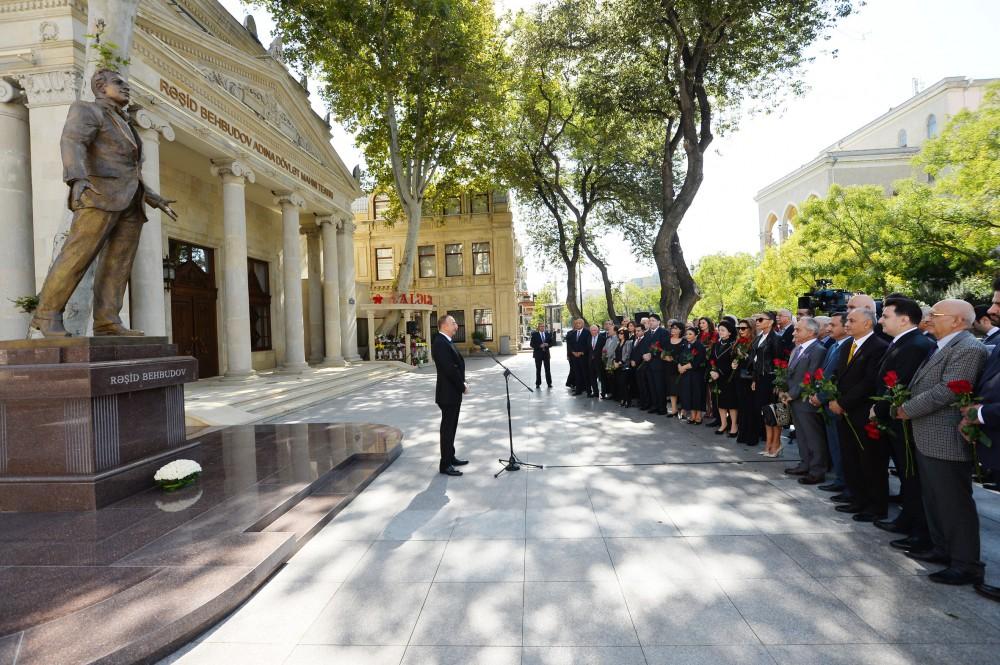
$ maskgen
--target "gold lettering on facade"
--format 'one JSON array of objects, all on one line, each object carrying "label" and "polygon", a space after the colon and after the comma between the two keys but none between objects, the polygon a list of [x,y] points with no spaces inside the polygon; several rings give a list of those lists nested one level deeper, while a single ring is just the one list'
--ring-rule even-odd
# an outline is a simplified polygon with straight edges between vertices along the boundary
[{"label": "gold lettering on facade", "polygon": [[194,114],[259,154],[328,198],[333,198],[333,191],[315,178],[303,171],[283,156],[261,143],[247,132],[227,120],[199,102],[190,95],[164,79],[160,79],[159,91],[180,107]]}]

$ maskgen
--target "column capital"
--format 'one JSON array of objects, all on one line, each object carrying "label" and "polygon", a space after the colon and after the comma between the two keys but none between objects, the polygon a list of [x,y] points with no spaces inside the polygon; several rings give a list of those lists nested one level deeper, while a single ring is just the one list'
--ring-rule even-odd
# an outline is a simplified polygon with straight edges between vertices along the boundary
[{"label": "column capital", "polygon": [[283,207],[287,205],[293,206],[297,208],[302,208],[305,204],[304,198],[294,191],[289,191],[272,191],[275,197],[274,201]]},{"label": "column capital", "polygon": [[133,116],[139,132],[143,139],[159,140],[160,135],[168,141],[175,141],[175,133],[172,126],[163,118],[147,109],[143,108],[135,112]]},{"label": "column capital", "polygon": [[304,235],[310,238],[318,238],[320,235],[320,229],[318,224],[308,224],[300,227],[299,231],[301,235]]},{"label": "column capital", "polygon": [[82,81],[82,73],[74,68],[70,69],[43,72],[18,74],[14,77],[26,94],[29,107],[69,104],[79,99]]},{"label": "column capital", "polygon": [[9,78],[0,78],[0,103],[7,103],[19,101],[25,98],[24,92],[18,84]]},{"label": "column capital", "polygon": [[213,159],[211,169],[212,174],[222,178],[225,183],[235,182],[238,180],[240,185],[245,183],[243,182],[255,183],[255,177],[254,173],[243,161],[232,159]]},{"label": "column capital", "polygon": [[342,218],[341,223],[337,228],[344,233],[353,236],[356,226],[353,220],[348,218]]},{"label": "column capital", "polygon": [[339,219],[330,214],[315,215],[315,219],[317,227],[321,227],[324,225],[331,225],[334,230],[339,230],[341,226]]}]

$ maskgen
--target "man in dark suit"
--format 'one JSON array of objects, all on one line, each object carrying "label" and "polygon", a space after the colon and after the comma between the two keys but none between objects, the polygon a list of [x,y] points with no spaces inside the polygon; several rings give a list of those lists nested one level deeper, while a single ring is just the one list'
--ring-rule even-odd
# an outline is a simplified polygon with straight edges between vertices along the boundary
[{"label": "man in dark suit", "polygon": [[778,335],[780,339],[781,349],[784,357],[788,358],[795,345],[794,336],[794,320],[789,309],[782,309],[777,311],[776,316],[777,330],[775,331]]},{"label": "man in dark suit", "polygon": [[438,332],[433,336],[431,350],[437,373],[435,401],[442,413],[440,432],[440,453],[439,470],[442,474],[461,477],[462,473],[455,467],[467,464],[468,460],[461,460],[456,457],[454,443],[463,396],[468,393],[468,386],[465,380],[465,365],[464,360],[451,340],[459,328],[453,317],[446,315],[438,319]]},{"label": "man in dark suit", "polygon": [[602,355],[604,345],[607,340],[607,334],[595,324],[590,326],[590,350],[588,360],[588,366],[590,382],[588,389],[588,396],[597,397],[601,395],[600,385],[604,383],[603,377],[604,369]]},{"label": "man in dark suit", "polygon": [[[883,471],[869,479],[873,484],[869,489],[873,495],[889,497],[888,475],[884,471],[891,456],[900,479],[903,509],[894,521],[877,520],[874,525],[889,532],[904,534],[908,537],[890,543],[898,549],[927,549],[930,544],[919,481],[910,437],[909,463],[907,462],[906,435],[903,422],[891,417],[890,403],[878,400],[873,407],[873,415],[889,428],[888,436],[870,444]],[[935,343],[920,333],[919,324],[922,318],[922,312],[918,303],[908,298],[886,298],[880,322],[884,331],[893,338],[878,369],[879,382],[878,397],[889,392],[884,378],[894,371],[898,385],[909,386],[918,368],[935,347]]]},{"label": "man in dark suit", "polygon": [[[982,337],[982,342],[988,346],[995,346],[1000,340],[1000,327],[997,326],[993,315],[990,314],[991,306],[982,305],[975,307],[975,312],[976,320],[973,326],[973,331]],[[995,318],[1000,319],[1000,317]]]},{"label": "man in dark suit", "polygon": [[930,315],[938,341],[936,349],[916,372],[910,386],[912,396],[895,412],[898,419],[912,419],[918,469],[928,525],[933,547],[924,551],[914,550],[905,552],[908,557],[928,563],[940,563],[948,567],[927,576],[930,581],[952,585],[983,584],[985,567],[981,559],[979,518],[973,494],[972,480],[974,461],[971,447],[959,429],[963,415],[954,405],[956,398],[949,385],[954,381],[967,381],[974,389],[989,355],[984,347],[969,331],[974,321],[974,308],[967,301],[948,299],[935,304]]},{"label": "man in dark suit", "polygon": [[648,409],[650,403],[646,378],[646,374],[648,367],[643,360],[643,356],[648,345],[646,338],[646,332],[643,326],[641,325],[636,327],[636,337],[629,360],[635,379],[635,386],[638,392],[638,407],[643,410]]},{"label": "man in dark suit", "polygon": [[887,496],[876,496],[871,493],[874,474],[886,474],[885,465],[879,466],[879,458],[874,452],[872,442],[865,434],[865,428],[880,381],[878,369],[889,343],[875,333],[876,318],[874,310],[859,308],[850,312],[847,317],[846,330],[853,339],[840,353],[836,378],[839,394],[829,405],[831,412],[838,416],[838,431],[846,481],[852,493],[851,502],[837,506],[836,511],[854,514],[854,521],[869,522],[887,517]]},{"label": "man in dark suit", "polygon": [[575,383],[574,388],[574,395],[579,395],[586,391],[590,394],[589,360],[590,352],[590,332],[584,328],[584,320],[578,318],[573,321],[573,328],[566,337],[566,342]]},{"label": "man in dark suit", "polygon": [[790,357],[788,369],[788,391],[781,396],[783,401],[790,406],[801,461],[799,465],[786,469],[784,473],[801,476],[798,483],[808,485],[818,484],[824,481],[827,468],[828,453],[822,416],[814,406],[802,399],[802,386],[806,375],[812,376],[817,368],[821,367],[827,351],[817,339],[820,329],[819,323],[811,317],[802,317],[794,324],[795,346]]},{"label": "man in dark suit", "polygon": [[[830,411],[828,406],[831,396],[823,394],[811,396],[810,403],[816,407],[823,407],[827,416],[824,423],[828,451],[835,479],[830,483],[818,486],[821,490],[841,493],[837,498],[849,503],[850,495],[844,476],[841,448],[837,423],[839,419]],[[830,317],[830,338],[833,342],[827,350],[822,368],[825,376],[829,378],[835,378],[841,353],[847,353],[843,346],[848,346],[853,339],[846,332],[846,313],[837,313]]]},{"label": "man in dark suit", "polygon": [[[666,416],[666,380],[664,363],[662,355],[669,345],[669,336],[665,329],[660,326],[660,319],[658,315],[650,314],[648,323],[649,329],[644,339],[644,344],[643,360],[648,369],[645,374],[649,399],[648,412]],[[654,349],[655,345],[659,345],[659,352]]]},{"label": "man in dark suit", "polygon": [[[992,473],[995,479],[1000,472],[1000,344],[996,344],[991,352],[973,393],[980,398],[983,403],[971,406],[965,410],[962,424],[978,424],[993,443],[989,447],[977,443],[976,450],[979,461],[987,473]],[[993,283],[993,299],[989,311],[991,317],[1000,318],[1000,278]],[[983,583],[976,586],[976,591],[982,595],[996,601],[1000,601],[1000,587]],[[997,490],[997,483],[984,483],[985,488]]]},{"label": "man in dark suit", "polygon": [[94,282],[94,335],[142,336],[143,332],[125,329],[119,316],[143,225],[147,219],[143,204],[158,208],[173,219],[177,217],[169,205],[170,201],[161,197],[142,182],[140,175],[143,158],[140,138],[130,124],[127,108],[130,101],[130,88],[124,77],[116,71],[101,69],[94,74],[91,81],[95,102],[75,101],[70,107],[60,142],[64,181],[70,188],[68,204],[73,213],[73,221],[67,238],[45,279],[31,324],[34,334],[49,337],[69,337],[63,325],[63,310],[91,263],[98,261]]},{"label": "man in dark suit", "polygon": [[553,334],[546,331],[544,322],[537,325],[537,330],[531,334],[530,345],[533,350],[533,358],[535,362],[536,372],[536,387],[541,387],[541,373],[542,367],[544,364],[545,375],[547,387],[552,388],[552,381],[550,369],[550,349],[554,342]]}]

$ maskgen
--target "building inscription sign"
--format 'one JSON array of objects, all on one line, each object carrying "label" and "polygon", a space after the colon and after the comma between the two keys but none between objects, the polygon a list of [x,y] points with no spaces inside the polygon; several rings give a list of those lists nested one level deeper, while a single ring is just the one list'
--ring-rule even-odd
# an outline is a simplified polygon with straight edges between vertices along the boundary
[{"label": "building inscription sign", "polygon": [[196,98],[165,79],[160,79],[159,91],[179,107],[207,122],[238,141],[243,145],[259,154],[326,197],[333,198],[334,194],[332,190],[281,155],[259,141],[250,134],[200,102]]},{"label": "building inscription sign", "polygon": [[399,293],[393,292],[384,296],[379,293],[374,294],[371,299],[375,305],[383,304],[387,299],[389,304],[409,304],[434,305],[431,294],[417,293]]}]

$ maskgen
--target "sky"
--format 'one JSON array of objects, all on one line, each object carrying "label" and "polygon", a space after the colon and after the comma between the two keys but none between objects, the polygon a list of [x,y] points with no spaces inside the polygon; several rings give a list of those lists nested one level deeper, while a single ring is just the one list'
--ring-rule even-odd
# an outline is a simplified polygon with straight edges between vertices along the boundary
[{"label": "sky", "polygon": [[[1000,0],[870,0],[858,13],[839,23],[828,39],[811,50],[816,60],[805,68],[803,79],[808,87],[802,96],[786,95],[782,104],[766,113],[744,114],[735,133],[717,137],[706,156],[703,183],[679,230],[687,262],[693,265],[702,256],[719,252],[757,252],[759,243],[757,206],[753,199],[755,192],[816,157],[820,151],[913,95],[913,78],[922,89],[947,76],[978,78],[1000,77],[1000,50],[996,44],[1000,28]],[[606,250],[612,280],[623,280],[653,274],[652,262],[637,262],[623,243],[608,243]],[[364,161],[351,136],[335,124],[332,143],[349,168]],[[529,289],[535,290],[554,277],[565,279],[546,270],[526,251]],[[269,44],[273,23],[262,11],[253,10],[262,43]],[[494,0],[499,11],[532,7],[534,0]],[[600,276],[594,268],[584,271],[583,289],[599,288]],[[239,0],[220,0],[240,20],[248,11]],[[311,98],[321,115],[327,113],[316,93]],[[836,59],[828,53],[837,50]]]}]

